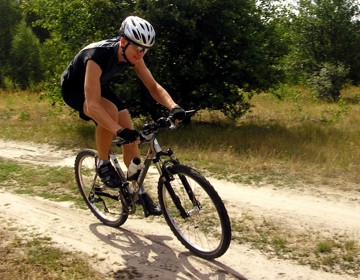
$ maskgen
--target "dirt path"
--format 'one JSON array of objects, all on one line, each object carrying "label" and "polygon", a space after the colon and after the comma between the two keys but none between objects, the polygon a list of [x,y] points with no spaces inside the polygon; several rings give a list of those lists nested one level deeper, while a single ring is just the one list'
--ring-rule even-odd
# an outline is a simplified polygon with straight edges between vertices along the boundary
[{"label": "dirt path", "polygon": [[[105,274],[111,271],[126,273],[134,279],[220,279],[290,279],[324,279],[328,280],[343,279],[359,279],[348,276],[343,276],[312,270],[308,267],[282,260],[268,259],[260,252],[245,245],[238,245],[233,242],[225,255],[212,262],[202,260],[191,255],[175,238],[161,218],[147,219],[130,218],[121,229],[116,229],[104,226],[97,221],[90,212],[74,209],[67,203],[57,203],[37,198],[14,195],[3,190],[0,193],[2,199],[0,203],[0,217],[3,224],[8,222],[31,231],[49,236],[62,247],[88,254],[96,267]],[[339,193],[317,192],[310,190],[297,191],[280,189],[270,187],[254,188],[211,179],[212,183],[225,201],[231,217],[235,215],[243,208],[248,209],[260,216],[265,215],[280,219],[293,227],[306,227],[321,228],[336,232],[346,232],[358,239],[360,235],[360,195]],[[58,150],[51,146],[7,141],[0,140],[0,157],[47,165],[66,165],[73,166],[75,152]]]}]

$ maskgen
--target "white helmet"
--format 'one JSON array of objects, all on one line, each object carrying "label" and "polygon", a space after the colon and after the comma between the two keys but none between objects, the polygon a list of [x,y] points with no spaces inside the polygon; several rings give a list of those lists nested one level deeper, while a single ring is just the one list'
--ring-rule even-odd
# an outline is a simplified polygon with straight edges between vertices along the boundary
[{"label": "white helmet", "polygon": [[128,16],[122,23],[119,31],[120,35],[133,42],[137,44],[146,48],[149,48],[153,46],[155,42],[155,31],[152,25],[147,21],[139,17],[135,16]]}]

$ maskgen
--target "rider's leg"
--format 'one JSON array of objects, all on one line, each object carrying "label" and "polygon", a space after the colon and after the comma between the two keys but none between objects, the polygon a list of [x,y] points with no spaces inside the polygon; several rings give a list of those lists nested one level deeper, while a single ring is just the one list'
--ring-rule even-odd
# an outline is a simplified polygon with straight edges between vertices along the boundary
[{"label": "rider's leg", "polygon": [[[109,152],[112,141],[114,137],[113,133],[104,128],[99,125],[97,125],[95,135],[96,144],[98,153],[99,160],[108,160]],[[118,121],[118,111],[116,107],[113,103],[108,100],[104,98],[101,98],[101,104],[105,110],[113,120]]]},{"label": "rider's leg", "polygon": [[[130,162],[134,157],[139,157],[140,159],[140,154],[139,150],[138,145],[135,141],[134,143],[128,144],[122,146],[123,150],[123,158],[124,162],[127,167],[129,166]],[[130,114],[129,113],[127,109],[123,110],[118,112],[118,123],[121,127],[126,128],[133,129],[133,125]]]},{"label": "rider's leg", "polygon": [[[121,183],[119,179],[118,175],[109,160],[109,152],[114,135],[112,132],[99,125],[96,126],[95,136],[96,144],[98,152],[97,173],[105,185],[111,188],[118,188]],[[102,97],[100,101],[101,105],[111,119],[112,118],[116,123],[118,120],[118,110],[116,106],[110,101]],[[89,116],[90,116],[84,103],[84,113]]]}]

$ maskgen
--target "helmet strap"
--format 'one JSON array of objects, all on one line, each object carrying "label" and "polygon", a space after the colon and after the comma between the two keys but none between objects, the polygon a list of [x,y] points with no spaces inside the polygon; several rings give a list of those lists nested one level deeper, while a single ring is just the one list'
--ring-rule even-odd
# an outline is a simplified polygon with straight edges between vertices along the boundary
[{"label": "helmet strap", "polygon": [[122,46],[121,45],[122,52],[123,53],[121,53],[124,58],[128,64],[132,67],[135,65],[131,63],[128,59],[125,53],[126,50],[130,44],[128,41],[127,43],[124,47]]}]

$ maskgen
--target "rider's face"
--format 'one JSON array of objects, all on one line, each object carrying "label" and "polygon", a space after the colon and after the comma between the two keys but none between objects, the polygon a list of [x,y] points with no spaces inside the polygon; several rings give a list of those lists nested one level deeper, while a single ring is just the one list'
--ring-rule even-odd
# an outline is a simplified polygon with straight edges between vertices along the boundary
[{"label": "rider's face", "polygon": [[127,46],[125,50],[125,52],[127,59],[131,62],[129,63],[135,64],[140,60],[141,60],[148,50],[148,49],[135,44],[135,43],[127,41],[126,39],[122,38],[121,42],[121,46],[123,47]]}]

